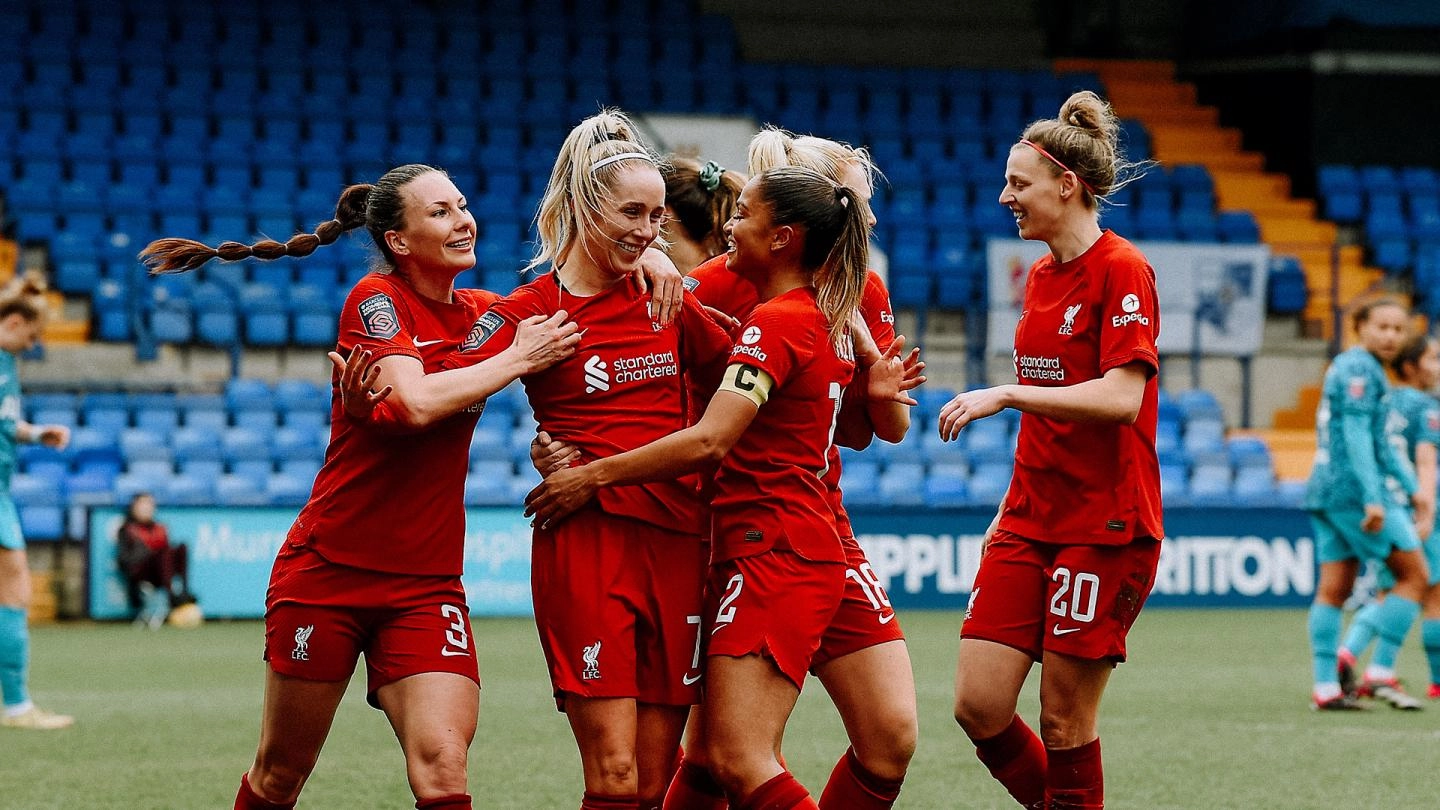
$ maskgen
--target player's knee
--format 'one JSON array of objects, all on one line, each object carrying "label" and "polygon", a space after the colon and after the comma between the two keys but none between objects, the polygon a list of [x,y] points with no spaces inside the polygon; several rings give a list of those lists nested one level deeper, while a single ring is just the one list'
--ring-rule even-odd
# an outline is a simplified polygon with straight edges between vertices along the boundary
[{"label": "player's knee", "polygon": [[249,776],[251,790],[267,801],[279,804],[294,802],[298,797],[313,767],[313,762],[307,767],[295,767],[292,763],[274,762],[266,762],[262,759],[257,761]]},{"label": "player's knee", "polygon": [[999,711],[991,701],[985,700],[982,696],[971,693],[957,694],[954,706],[954,719],[971,739],[985,739],[1003,731],[1013,716],[1013,711],[1007,712]]},{"label": "player's knee", "polygon": [[1087,719],[1062,710],[1047,709],[1042,707],[1040,719],[1040,736],[1045,747],[1051,749],[1069,749],[1088,743],[1094,736],[1093,719]]},{"label": "player's knee", "polygon": [[423,792],[444,795],[464,793],[467,784],[468,748],[462,741],[445,739],[425,746],[413,756],[408,766],[412,783],[418,795]]},{"label": "player's knee", "polygon": [[617,794],[634,793],[638,788],[638,770],[633,753],[616,750],[605,752],[595,759],[595,776],[604,786],[604,791]]},{"label": "player's knee", "polygon": [[897,716],[886,723],[879,733],[868,734],[862,739],[855,741],[853,746],[858,760],[870,772],[885,779],[898,780],[903,778],[916,749],[918,737],[918,726],[915,715]]},{"label": "player's knee", "polygon": [[761,751],[753,750],[737,741],[733,744],[728,740],[711,738],[707,742],[706,752],[710,763],[709,770],[712,778],[728,792],[733,795],[743,792],[749,778],[754,772],[759,761],[767,758]]}]

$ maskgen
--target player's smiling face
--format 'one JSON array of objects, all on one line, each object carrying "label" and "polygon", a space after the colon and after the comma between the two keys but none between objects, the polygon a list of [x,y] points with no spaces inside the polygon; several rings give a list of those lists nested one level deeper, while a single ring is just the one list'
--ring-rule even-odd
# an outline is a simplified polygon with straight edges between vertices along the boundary
[{"label": "player's smiling face", "polygon": [[1006,165],[1005,186],[999,198],[999,203],[1009,209],[1015,218],[1019,236],[1024,239],[1046,241],[1057,229],[1063,210],[1060,179],[1053,172],[1045,159],[1033,149],[1018,144],[1010,150]]},{"label": "player's smiling face", "polygon": [[757,180],[751,180],[743,189],[731,218],[725,223],[724,230],[727,241],[726,265],[731,271],[753,280],[764,274],[770,255],[774,232],[770,205],[760,194]]},{"label": "player's smiling face", "polygon": [[397,262],[411,264],[423,269],[449,272],[451,277],[475,265],[474,249],[476,225],[465,199],[449,178],[439,172],[427,172],[410,181],[400,190],[406,202],[402,228],[387,235],[392,252],[396,254]]},{"label": "player's smiling face", "polygon": [[602,270],[617,275],[624,275],[635,271],[645,250],[656,240],[665,221],[665,185],[659,172],[648,160],[625,160],[618,166],[615,177],[608,190],[609,198],[600,202],[600,214],[591,233],[586,234],[589,251]]}]

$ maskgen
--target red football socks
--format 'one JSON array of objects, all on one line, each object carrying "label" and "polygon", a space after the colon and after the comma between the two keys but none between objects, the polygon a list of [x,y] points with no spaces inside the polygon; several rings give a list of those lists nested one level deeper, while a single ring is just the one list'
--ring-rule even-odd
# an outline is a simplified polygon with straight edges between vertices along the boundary
[{"label": "red football socks", "polygon": [[1047,749],[1048,759],[1048,777],[1046,795],[1051,810],[1098,810],[1104,806],[1103,773],[1100,742],[1098,738],[1089,743],[1072,749]]},{"label": "red football socks", "polygon": [[722,787],[715,781],[707,768],[695,764],[687,760],[682,760],[675,776],[670,785],[663,805],[666,810],[725,810],[729,805]]},{"label": "red football socks", "polygon": [[788,771],[784,771],[763,784],[755,790],[742,802],[733,803],[735,810],[819,810],[818,806],[804,787]]},{"label": "red football socks", "polygon": [[635,795],[609,796],[591,793],[587,791],[584,795],[580,806],[581,810],[638,810],[638,800]]},{"label": "red football socks", "polygon": [[996,736],[974,741],[977,756],[989,770],[994,778],[1001,783],[1023,808],[1043,807],[1046,798],[1047,752],[1041,740],[1017,713],[1008,727]]},{"label": "red football socks", "polygon": [[817,805],[823,810],[887,810],[893,806],[899,794],[903,780],[886,780],[867,770],[858,760],[853,748],[849,748],[836,764]]},{"label": "red football socks", "polygon": [[248,780],[248,771],[242,775],[242,781],[234,802],[234,810],[293,810],[295,803],[276,803],[265,800],[253,791]]},{"label": "red football socks", "polygon": [[468,794],[454,794],[430,799],[417,800],[415,807],[419,810],[473,810],[472,797]]}]

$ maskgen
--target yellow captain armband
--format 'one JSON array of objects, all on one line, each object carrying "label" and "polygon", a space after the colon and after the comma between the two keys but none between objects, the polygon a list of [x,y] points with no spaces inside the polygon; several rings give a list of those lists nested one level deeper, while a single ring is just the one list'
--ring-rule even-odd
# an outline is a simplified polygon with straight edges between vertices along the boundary
[{"label": "yellow captain armband", "polygon": [[741,395],[753,401],[758,407],[763,405],[767,400],[774,383],[773,379],[767,372],[745,363],[733,363],[727,367],[719,387],[719,391],[730,391]]}]

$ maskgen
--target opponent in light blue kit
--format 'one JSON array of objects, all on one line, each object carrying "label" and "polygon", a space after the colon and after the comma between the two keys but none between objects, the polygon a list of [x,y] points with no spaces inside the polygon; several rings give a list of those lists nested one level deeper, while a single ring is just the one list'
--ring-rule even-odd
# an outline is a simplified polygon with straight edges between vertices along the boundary
[{"label": "opponent in light blue kit", "polygon": [[[1429,573],[1428,584],[1422,603],[1422,639],[1431,671],[1429,697],[1440,698],[1440,586],[1440,538],[1434,534],[1437,463],[1437,450],[1440,446],[1440,402],[1427,392],[1440,380],[1440,341],[1422,334],[1405,343],[1391,364],[1401,384],[1392,389],[1388,437],[1404,463],[1411,464],[1417,483],[1413,518],[1417,536],[1421,539]],[[1356,615],[1339,654],[1341,687],[1354,682],[1354,663],[1378,633],[1374,617],[1396,580],[1387,567],[1381,567],[1377,575],[1379,598],[1365,605]],[[1400,646],[1382,637],[1358,690],[1360,694],[1372,694],[1401,709],[1419,709],[1421,704],[1401,689],[1394,671]],[[1407,504],[1401,481],[1388,476],[1386,483],[1398,503]]]},{"label": "opponent in light blue kit", "polygon": [[1354,696],[1343,691],[1338,676],[1337,651],[1340,639],[1343,604],[1351,596],[1361,560],[1383,560],[1396,576],[1396,587],[1377,610],[1374,621],[1381,636],[1400,645],[1419,613],[1419,601],[1426,585],[1425,566],[1409,513],[1386,492],[1384,476],[1393,475],[1409,498],[1417,487],[1412,473],[1402,462],[1386,437],[1385,426],[1389,412],[1389,387],[1382,364],[1396,355],[1407,331],[1408,310],[1395,299],[1382,298],[1368,302],[1357,309],[1352,320],[1360,345],[1337,356],[1327,371],[1317,418],[1317,452],[1306,504],[1311,513],[1321,574],[1308,622],[1314,669],[1313,706],[1323,710],[1362,708]]},{"label": "opponent in light blue kit", "polygon": [[27,611],[31,595],[29,571],[18,513],[8,491],[17,460],[16,445],[22,442],[37,442],[62,449],[69,441],[69,430],[62,425],[31,425],[22,419],[20,392],[16,354],[33,346],[39,333],[46,308],[43,283],[31,278],[19,278],[0,293],[0,686],[4,707],[0,717],[0,728],[57,729],[71,725],[74,718],[42,711],[31,702],[27,689],[29,650]]}]

